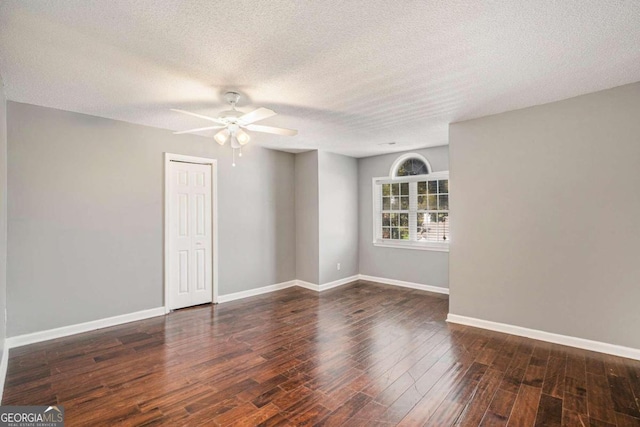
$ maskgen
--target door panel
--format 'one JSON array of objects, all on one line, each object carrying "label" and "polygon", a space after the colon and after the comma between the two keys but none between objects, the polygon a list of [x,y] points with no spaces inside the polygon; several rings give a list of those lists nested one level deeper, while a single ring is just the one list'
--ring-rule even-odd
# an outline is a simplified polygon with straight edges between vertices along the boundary
[{"label": "door panel", "polygon": [[199,172],[195,173],[196,181],[195,185],[201,187],[205,186],[205,173]]},{"label": "door panel", "polygon": [[188,231],[189,209],[188,210],[189,202],[189,195],[186,193],[178,193],[178,205],[179,203],[178,212],[178,216],[179,228],[178,235],[182,237],[188,237]]},{"label": "door panel", "polygon": [[212,243],[211,212],[211,166],[171,161],[169,165],[170,183],[168,197],[170,201],[168,216],[169,228],[168,242],[169,246],[169,308],[174,309],[211,302],[212,298]]},{"label": "door panel", "polygon": [[205,196],[202,194],[195,194],[196,210],[196,234],[199,236],[203,236],[206,234],[205,227],[205,220],[206,216],[205,209]]},{"label": "door panel", "polygon": [[179,285],[178,290],[180,294],[184,294],[189,292],[189,287],[188,283],[189,271],[188,262],[189,254],[187,250],[178,251],[178,269]]},{"label": "door panel", "polygon": [[206,275],[205,260],[205,250],[201,249],[195,249],[196,259],[196,290],[202,291],[206,289],[205,279]]}]

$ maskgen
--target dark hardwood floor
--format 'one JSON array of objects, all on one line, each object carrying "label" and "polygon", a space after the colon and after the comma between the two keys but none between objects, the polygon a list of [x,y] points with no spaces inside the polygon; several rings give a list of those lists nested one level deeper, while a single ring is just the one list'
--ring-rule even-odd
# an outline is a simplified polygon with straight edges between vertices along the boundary
[{"label": "dark hardwood floor", "polygon": [[362,282],[358,282],[319,294],[298,287],[220,305],[196,307],[155,318],[11,350],[3,405],[64,404],[68,426],[123,425],[195,425],[444,426],[640,426],[640,362],[468,327],[447,324],[448,298],[419,291]]}]

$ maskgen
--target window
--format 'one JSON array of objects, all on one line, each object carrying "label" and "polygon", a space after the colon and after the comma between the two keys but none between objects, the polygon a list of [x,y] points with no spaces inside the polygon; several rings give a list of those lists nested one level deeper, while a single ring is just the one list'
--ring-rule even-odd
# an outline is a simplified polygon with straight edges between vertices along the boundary
[{"label": "window", "polygon": [[398,167],[395,175],[398,177],[403,176],[423,175],[429,173],[428,167],[425,162],[420,159],[416,158],[409,158],[402,163]]},{"label": "window", "polygon": [[374,244],[380,246],[404,247],[418,249],[448,251],[449,235],[449,181],[448,172],[440,172],[430,173],[431,167],[424,157],[413,153],[399,157],[391,168],[389,177],[373,178],[374,216]]},{"label": "window", "polygon": [[382,184],[382,239],[409,240],[409,219],[410,211],[409,206],[410,192],[409,188],[410,186],[408,182]]},{"label": "window", "polygon": [[448,205],[448,178],[434,179],[417,182],[417,208],[416,241],[439,242],[447,242],[449,238]]}]

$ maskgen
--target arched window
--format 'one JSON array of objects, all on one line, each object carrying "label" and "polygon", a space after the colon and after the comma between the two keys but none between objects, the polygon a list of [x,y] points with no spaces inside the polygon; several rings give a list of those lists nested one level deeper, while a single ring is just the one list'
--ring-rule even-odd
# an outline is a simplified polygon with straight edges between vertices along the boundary
[{"label": "arched window", "polygon": [[422,155],[415,153],[408,153],[399,157],[394,161],[389,174],[391,178],[420,175],[425,175],[430,173],[432,169],[427,159]]},{"label": "arched window", "polygon": [[425,175],[429,173],[426,163],[419,159],[415,158],[409,158],[402,163],[398,168],[396,172],[396,177],[404,176]]},{"label": "arched window", "polygon": [[416,153],[408,153],[400,156],[394,161],[390,169],[389,177],[373,178],[374,202],[374,236],[373,243],[377,246],[398,247],[447,251],[450,238],[449,233],[449,171],[433,172],[431,165],[425,157]]}]

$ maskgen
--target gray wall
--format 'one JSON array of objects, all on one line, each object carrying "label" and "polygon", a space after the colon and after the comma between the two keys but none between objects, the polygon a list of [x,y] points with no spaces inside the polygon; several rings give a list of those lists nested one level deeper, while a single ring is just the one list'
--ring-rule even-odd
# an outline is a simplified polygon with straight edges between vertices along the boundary
[{"label": "gray wall", "polygon": [[[319,285],[349,277],[358,274],[358,163],[357,159],[333,153],[318,152],[319,244]],[[341,263],[341,269],[337,271],[337,263]]]},{"label": "gray wall", "polygon": [[640,189],[640,82],[563,101],[450,125],[452,239],[450,253],[451,294],[450,313],[625,346],[640,348]]},{"label": "gray wall", "polygon": [[[405,152],[358,159],[359,186],[359,269],[361,274],[434,286],[448,288],[448,253],[443,252],[414,250],[410,249],[377,247],[373,245],[372,216],[372,178],[388,176],[393,162]],[[427,158],[434,171],[445,171],[449,169],[448,146],[442,146],[420,150],[411,151],[421,154]]]},{"label": "gray wall", "polygon": [[[0,75],[0,359],[2,359],[5,345],[6,329],[5,315],[6,307],[6,289],[7,267],[7,143],[6,120],[6,103],[3,82]],[[4,386],[0,383],[0,387]]]},{"label": "gray wall", "polygon": [[318,151],[313,151],[295,154],[295,228],[296,234],[295,238],[296,256],[295,261],[296,278],[317,285],[319,281],[319,224],[318,220],[319,210],[318,187]]},{"label": "gray wall", "polygon": [[8,102],[9,186],[8,286],[7,295],[9,312],[8,335],[13,336],[163,306],[163,152],[217,158],[219,167],[219,294],[223,295],[295,279],[294,158],[292,154],[263,149],[252,143],[246,147],[235,168],[231,167],[231,148],[219,147],[212,139],[189,135],[174,135],[167,131],[106,119],[19,103]]}]

